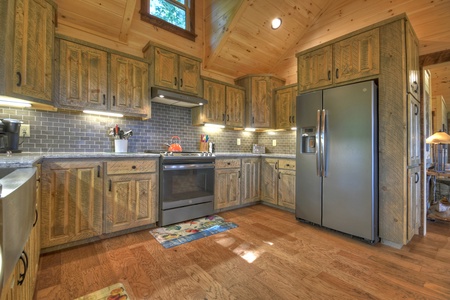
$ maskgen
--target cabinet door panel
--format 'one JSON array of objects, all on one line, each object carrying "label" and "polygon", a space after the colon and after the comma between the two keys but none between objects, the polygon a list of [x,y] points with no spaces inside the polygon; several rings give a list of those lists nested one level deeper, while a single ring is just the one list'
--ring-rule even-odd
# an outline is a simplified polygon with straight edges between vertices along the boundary
[{"label": "cabinet door panel", "polygon": [[146,174],[140,178],[136,178],[136,212],[135,210],[136,219],[135,226],[155,223],[157,220],[158,210],[158,189],[157,174]]},{"label": "cabinet door panel", "polygon": [[245,91],[228,86],[226,88],[226,125],[230,126],[239,127],[244,127],[245,97]]},{"label": "cabinet door panel", "polygon": [[215,174],[215,188],[214,203],[215,209],[218,209],[230,207],[240,204],[240,169],[216,169]]},{"label": "cabinet door panel", "polygon": [[279,170],[278,181],[278,205],[291,209],[295,209],[295,171],[287,170]]},{"label": "cabinet door panel", "polygon": [[179,84],[179,89],[182,91],[194,94],[199,94],[200,70],[200,62],[183,56],[179,56],[179,69],[180,75]]},{"label": "cabinet door panel", "polygon": [[261,170],[260,163],[260,158],[248,158],[246,159],[242,159],[242,172],[241,195],[242,203],[248,203],[255,202],[260,200],[260,174]]},{"label": "cabinet door panel", "polygon": [[252,123],[253,127],[259,128],[270,127],[271,115],[272,109],[271,100],[269,94],[269,88],[267,80],[265,77],[253,77],[252,80]]},{"label": "cabinet door panel", "polygon": [[407,97],[409,106],[408,109],[408,165],[412,166],[420,164],[421,159],[420,156],[420,105],[419,101],[414,98],[410,93]]},{"label": "cabinet door panel", "polygon": [[276,116],[276,129],[287,129],[291,127],[291,122],[292,116],[291,112],[292,106],[292,91],[291,87],[286,89],[276,90],[275,106]]},{"label": "cabinet door panel", "polygon": [[148,114],[148,67],[146,63],[117,55],[111,54],[111,95],[112,99],[111,108],[112,111],[125,112],[141,114]]},{"label": "cabinet door panel", "polygon": [[406,21],[406,56],[407,78],[408,82],[407,87],[407,91],[413,95],[416,100],[420,101],[420,93],[419,76],[420,72],[419,59],[419,43],[414,33],[410,23]]},{"label": "cabinet door panel", "polygon": [[203,111],[203,119],[205,123],[225,124],[225,86],[222,84],[205,80],[204,83],[204,98],[209,102],[202,107]]},{"label": "cabinet door panel", "polygon": [[277,190],[278,172],[277,168],[278,160],[274,159],[262,159],[261,176],[261,199],[266,202],[272,203],[273,204],[277,204]]},{"label": "cabinet door panel", "polygon": [[42,201],[41,216],[42,214],[42,235],[41,242],[43,248],[58,245],[99,235],[102,233],[103,198],[103,179],[98,175],[102,174],[102,165],[95,162],[52,162],[43,164],[42,197],[46,201]]},{"label": "cabinet door panel", "polygon": [[58,102],[60,105],[78,108],[85,108],[106,109],[107,77],[107,53],[103,51],[66,41],[61,39],[60,46],[60,84]]},{"label": "cabinet door panel", "polygon": [[325,47],[300,56],[298,60],[298,74],[299,90],[302,91],[315,88],[324,87],[332,84],[332,78],[331,74],[332,68],[332,46],[327,46]]},{"label": "cabinet door panel", "polygon": [[359,78],[378,74],[380,67],[379,32],[378,28],[373,30],[363,33],[336,43],[333,48],[335,61],[334,78],[334,82],[337,83]]},{"label": "cabinet door panel", "polygon": [[13,92],[21,95],[28,96],[52,102],[52,74],[53,52],[54,22],[54,18],[53,7],[45,1],[31,0],[16,0],[14,50],[14,74],[11,74],[13,78],[17,78],[17,84],[13,84]]},{"label": "cabinet door panel", "polygon": [[155,76],[154,81],[156,86],[167,87],[173,89],[178,89],[178,55],[169,51],[159,48],[155,47]]}]

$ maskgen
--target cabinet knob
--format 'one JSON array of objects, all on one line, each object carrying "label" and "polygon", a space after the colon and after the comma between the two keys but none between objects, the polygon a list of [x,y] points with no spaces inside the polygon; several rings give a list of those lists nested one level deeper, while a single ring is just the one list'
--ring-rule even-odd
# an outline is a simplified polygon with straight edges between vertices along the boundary
[{"label": "cabinet knob", "polygon": [[133,171],[134,170],[137,168],[134,164],[132,167]]}]

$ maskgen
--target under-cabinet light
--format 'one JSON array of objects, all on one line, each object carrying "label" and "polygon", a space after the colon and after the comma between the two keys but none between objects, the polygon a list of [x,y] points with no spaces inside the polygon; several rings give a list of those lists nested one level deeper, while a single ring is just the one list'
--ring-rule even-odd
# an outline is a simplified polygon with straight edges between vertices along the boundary
[{"label": "under-cabinet light", "polygon": [[246,131],[253,132],[257,129],[253,128],[250,128],[248,127],[244,129]]},{"label": "under-cabinet light", "polygon": [[123,114],[108,112],[99,111],[87,110],[83,110],[83,113],[90,114],[106,116],[115,117],[123,117]]},{"label": "under-cabinet light", "polygon": [[0,105],[2,106],[17,107],[21,108],[30,107],[32,106],[30,102],[28,101],[23,100],[11,97],[5,96],[0,96]]},{"label": "under-cabinet light", "polygon": [[225,128],[225,126],[223,125],[209,123],[205,123],[204,125],[205,127],[216,128]]},{"label": "under-cabinet light", "polygon": [[297,127],[291,127],[291,130],[295,131],[296,129],[297,131]]}]

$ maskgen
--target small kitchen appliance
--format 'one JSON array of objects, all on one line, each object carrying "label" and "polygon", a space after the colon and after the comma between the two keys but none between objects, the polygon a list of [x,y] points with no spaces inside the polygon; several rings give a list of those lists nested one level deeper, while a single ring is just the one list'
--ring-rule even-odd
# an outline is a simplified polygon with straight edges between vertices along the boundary
[{"label": "small kitchen appliance", "polygon": [[0,152],[5,152],[9,151],[17,153],[20,152],[19,147],[20,127],[23,122],[19,120],[13,119],[2,119],[1,121],[3,125],[3,131],[0,127]]}]

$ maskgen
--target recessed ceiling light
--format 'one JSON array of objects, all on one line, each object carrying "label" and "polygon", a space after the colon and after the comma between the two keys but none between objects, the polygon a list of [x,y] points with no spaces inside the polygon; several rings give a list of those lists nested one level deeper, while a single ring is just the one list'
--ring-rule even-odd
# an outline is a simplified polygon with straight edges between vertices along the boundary
[{"label": "recessed ceiling light", "polygon": [[277,29],[281,26],[282,22],[281,18],[276,18],[274,19],[273,19],[271,23],[271,27],[273,30]]}]

